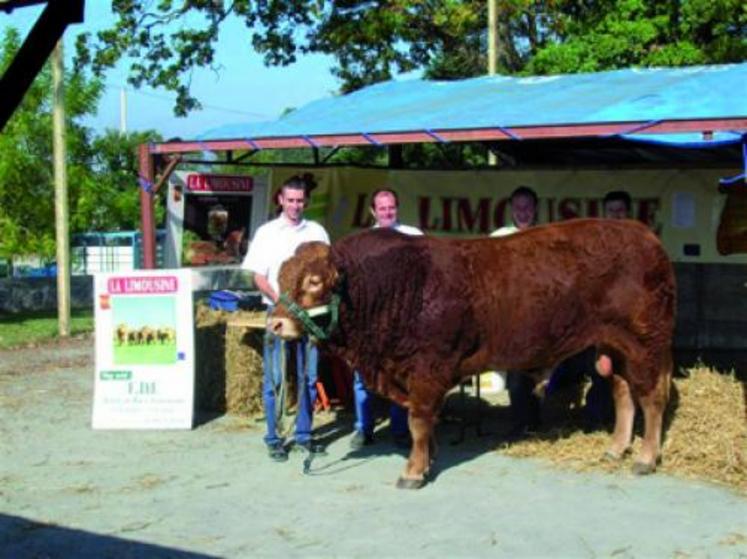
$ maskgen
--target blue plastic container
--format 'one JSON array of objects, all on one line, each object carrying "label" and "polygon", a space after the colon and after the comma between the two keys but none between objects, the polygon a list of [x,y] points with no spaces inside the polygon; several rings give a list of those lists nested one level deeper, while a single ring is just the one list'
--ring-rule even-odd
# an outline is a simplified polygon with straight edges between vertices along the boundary
[{"label": "blue plastic container", "polygon": [[239,306],[239,302],[241,298],[239,295],[233,292],[224,290],[222,291],[217,291],[212,293],[209,298],[209,305],[212,310],[223,310],[233,312],[237,311]]}]

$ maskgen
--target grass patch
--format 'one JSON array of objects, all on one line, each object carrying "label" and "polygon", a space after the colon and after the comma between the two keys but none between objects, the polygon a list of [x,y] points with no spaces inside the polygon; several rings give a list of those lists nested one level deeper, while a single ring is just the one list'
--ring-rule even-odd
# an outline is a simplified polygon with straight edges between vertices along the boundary
[{"label": "grass patch", "polygon": [[[53,311],[39,311],[0,315],[0,349],[5,349],[23,345],[37,343],[53,339],[58,337],[57,310]],[[80,309],[71,311],[71,334],[75,335],[92,332],[94,328],[93,309]]]},{"label": "grass patch", "polygon": [[114,346],[114,365],[131,364],[143,364],[147,365],[166,364],[171,364],[177,362],[177,354],[176,343],[169,344],[137,345],[128,345]]}]

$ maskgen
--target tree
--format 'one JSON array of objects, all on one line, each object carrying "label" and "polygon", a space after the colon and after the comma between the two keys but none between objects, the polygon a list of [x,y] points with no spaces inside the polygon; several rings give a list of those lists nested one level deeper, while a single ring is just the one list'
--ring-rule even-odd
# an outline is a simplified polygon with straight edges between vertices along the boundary
[{"label": "tree", "polygon": [[[136,149],[139,144],[162,139],[152,131],[122,135],[112,130],[99,137],[79,122],[83,116],[94,114],[103,90],[102,83],[79,72],[66,72],[65,88],[70,224],[71,233],[88,231],[136,228],[139,222],[138,165]],[[34,82],[0,136],[0,258],[34,254],[44,257],[53,257],[55,250],[53,167],[52,162],[52,90],[50,69],[47,64]],[[14,28],[6,28],[0,41],[0,71],[5,69],[20,46],[20,35]]]},{"label": "tree", "polygon": [[526,71],[530,73],[568,73],[585,71],[589,72],[633,66],[684,66],[697,64],[741,62],[747,59],[747,4],[739,0],[668,0],[664,2],[652,2],[641,0],[602,1],[580,21],[568,17],[557,20],[561,39],[539,50],[528,63]]},{"label": "tree", "polygon": [[[83,183],[71,212],[72,229],[77,232],[90,231],[132,230],[139,228],[140,212],[140,203],[137,179],[139,171],[139,164],[137,153],[138,146],[145,143],[160,141],[162,137],[153,130],[122,134],[114,130],[108,130],[104,134],[93,139],[90,151],[90,172],[82,178]],[[157,220],[161,219],[164,211],[162,205],[156,205]]]},{"label": "tree", "polygon": [[[177,92],[175,113],[181,116],[201,105],[189,92],[189,74],[195,67],[212,66],[221,24],[229,17],[241,18],[247,25],[247,38],[269,65],[288,65],[301,53],[324,53],[333,55],[338,63],[333,71],[341,80],[343,93],[392,77],[394,73],[422,69],[432,79],[452,79],[484,74],[486,47],[486,1],[482,0],[293,0],[287,2],[238,0],[162,0],[156,4],[147,0],[112,0],[115,24],[93,37],[85,33],[78,38],[78,64],[91,66],[99,75],[126,55],[133,58],[128,81],[136,87],[145,84]],[[664,0],[657,2],[638,0],[498,0],[499,72],[509,74],[559,73],[611,69],[636,65],[679,65],[743,61],[747,58],[747,5],[741,0]]]},{"label": "tree", "polygon": [[[0,135],[0,257],[7,258],[15,255],[36,254],[48,257],[54,254],[55,239],[54,226],[54,196],[52,162],[52,96],[51,73],[48,63],[31,86],[23,101]],[[65,91],[68,162],[70,203],[73,207],[85,182],[90,154],[91,131],[77,123],[77,119],[94,111],[102,90],[102,84],[97,80],[86,79],[81,73],[68,73],[65,77]],[[20,46],[20,35],[14,28],[6,28],[0,41],[0,71],[4,71]]]}]

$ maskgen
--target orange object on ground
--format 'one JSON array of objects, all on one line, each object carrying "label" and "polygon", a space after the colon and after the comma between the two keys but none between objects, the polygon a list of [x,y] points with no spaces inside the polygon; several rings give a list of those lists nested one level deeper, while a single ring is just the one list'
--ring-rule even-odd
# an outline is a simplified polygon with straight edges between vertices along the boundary
[{"label": "orange object on ground", "polygon": [[319,411],[321,409],[326,410],[330,410],[330,402],[323,384],[320,380],[316,382],[317,394],[317,399],[315,403],[315,411]]}]

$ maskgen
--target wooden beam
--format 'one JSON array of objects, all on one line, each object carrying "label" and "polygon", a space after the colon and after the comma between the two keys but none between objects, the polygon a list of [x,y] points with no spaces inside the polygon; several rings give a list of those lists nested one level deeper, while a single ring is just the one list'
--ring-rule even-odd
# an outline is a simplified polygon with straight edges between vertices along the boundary
[{"label": "wooden beam", "polygon": [[68,24],[82,22],[84,17],[84,0],[49,0],[48,4],[29,33],[21,47],[0,79],[0,90],[4,99],[0,105],[0,132],[23,99],[23,97],[48,58],[53,49],[62,36]]},{"label": "wooden beam", "polygon": [[148,144],[141,144],[138,149],[139,165],[139,172],[138,183],[140,190],[141,222],[141,236],[143,256],[143,268],[152,269],[156,267],[155,227],[154,210],[153,182],[155,173],[154,168],[154,162]]},{"label": "wooden beam", "polygon": [[27,7],[38,4],[45,3],[49,0],[0,0],[0,11],[5,11],[3,12],[9,13],[18,8]]},{"label": "wooden beam", "polygon": [[156,195],[162,186],[170,176],[177,165],[181,162],[182,158],[180,154],[169,159],[168,163],[162,174],[159,176],[157,181],[153,187],[152,192],[154,196]]},{"label": "wooden beam", "polygon": [[403,146],[400,144],[388,144],[388,164],[389,168],[394,169],[401,169],[404,167],[403,150]]},{"label": "wooden beam", "polygon": [[440,141],[461,142],[499,141],[529,139],[547,139],[615,136],[629,133],[648,134],[730,131],[747,129],[747,118],[733,118],[677,120],[673,121],[636,121],[617,123],[568,124],[542,126],[521,126],[502,128],[490,128],[389,132],[380,132],[364,134],[346,134],[255,138],[250,140],[236,139],[155,143],[152,148],[153,153],[176,153],[241,149],[275,149],[307,148],[310,138],[316,145],[325,147],[371,145],[372,140],[382,145],[413,143],[435,143]]}]

